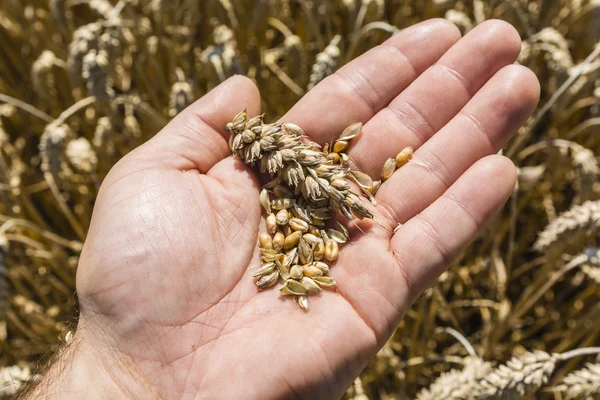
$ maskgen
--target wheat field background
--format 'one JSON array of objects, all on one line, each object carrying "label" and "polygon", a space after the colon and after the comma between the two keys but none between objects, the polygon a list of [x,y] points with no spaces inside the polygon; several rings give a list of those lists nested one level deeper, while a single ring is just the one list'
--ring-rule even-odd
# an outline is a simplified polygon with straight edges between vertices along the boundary
[{"label": "wheat field background", "polygon": [[245,74],[254,80],[260,89],[267,120],[283,115],[302,95],[335,70],[403,28],[432,17],[447,18],[465,33],[488,18],[506,19],[519,30],[523,40],[518,62],[534,70],[542,85],[541,106],[503,151],[518,166],[519,183],[504,210],[444,275],[415,302],[394,335],[345,394],[347,399],[457,399],[482,398],[600,399],[600,358],[596,358],[594,346],[600,346],[600,255],[598,233],[600,222],[600,172],[596,155],[600,149],[600,0],[427,0],[128,0],[1,0],[0,5],[0,397],[13,395],[21,383],[34,378],[41,364],[69,338],[76,325],[75,273],[98,188],[111,166],[122,156],[151,137],[182,109],[233,74]]}]

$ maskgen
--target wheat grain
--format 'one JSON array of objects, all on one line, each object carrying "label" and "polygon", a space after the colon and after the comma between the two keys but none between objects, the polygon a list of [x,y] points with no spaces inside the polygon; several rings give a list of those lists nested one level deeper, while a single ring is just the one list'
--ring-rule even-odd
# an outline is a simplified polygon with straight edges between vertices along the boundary
[{"label": "wheat grain", "polygon": [[600,364],[596,364],[588,363],[585,368],[574,371],[562,379],[559,385],[555,386],[552,390],[562,392],[565,396],[565,400],[582,399],[590,399],[597,398],[600,394]]},{"label": "wheat grain", "polygon": [[87,139],[82,137],[68,142],[65,150],[65,154],[70,163],[78,170],[87,174],[91,173],[96,170],[97,160],[96,154],[91,144]]},{"label": "wheat grain", "polygon": [[473,12],[476,26],[482,23],[487,19],[486,16],[486,3],[481,0],[474,0],[473,3]]},{"label": "wheat grain", "polygon": [[40,139],[40,154],[42,163],[41,167],[43,171],[47,171],[56,176],[62,171],[63,165],[61,155],[64,151],[66,142],[75,135],[67,125],[61,125],[49,124],[46,128]]},{"label": "wheat grain", "polygon": [[473,27],[473,23],[468,15],[463,12],[452,9],[447,11],[445,15],[445,19],[455,24],[461,31],[464,34],[470,31]]},{"label": "wheat grain", "polygon": [[464,358],[462,371],[454,369],[448,372],[444,373],[427,388],[422,390],[416,397],[417,400],[436,400],[440,399],[455,400],[465,400],[470,398],[478,387],[480,381],[486,377],[492,370],[492,364],[483,360],[476,356]]},{"label": "wheat grain", "polygon": [[543,29],[530,38],[530,42],[533,46],[532,51],[545,53],[550,58],[550,62],[557,67],[565,71],[566,71],[573,66],[573,62],[568,43],[562,34],[556,29],[549,27]]},{"label": "wheat grain", "polygon": [[317,55],[315,63],[313,65],[307,89],[310,90],[325,78],[334,72],[338,65],[340,59],[341,53],[339,46],[342,36],[336,35],[322,52]]},{"label": "wheat grain", "polygon": [[107,52],[103,50],[98,51],[94,50],[90,50],[82,59],[82,77],[89,93],[95,97],[99,102],[106,102],[115,97],[115,93],[111,86],[108,74],[108,66],[109,61]]},{"label": "wheat grain", "polygon": [[194,94],[192,86],[187,82],[175,82],[171,88],[170,98],[169,105],[169,116],[172,117],[176,116],[176,115],[192,103],[194,99]]},{"label": "wheat grain", "polygon": [[558,360],[557,356],[551,355],[542,351],[537,351],[533,352],[528,352],[519,357],[514,357],[505,364],[494,369],[480,379],[476,387],[471,394],[476,399],[517,399],[534,393],[542,386],[548,382],[550,376],[553,372]]},{"label": "wheat grain", "polygon": [[[254,276],[260,289],[265,289],[274,285],[280,277],[285,283],[279,290],[284,295],[293,295],[302,309],[308,310],[308,295],[320,292],[322,287],[329,288],[335,286],[335,280],[324,275],[329,273],[329,267],[321,260],[336,261],[339,255],[339,244],[348,241],[348,231],[341,227],[342,231],[324,229],[326,223],[337,211],[349,218],[374,218],[372,214],[357,195],[351,192],[349,185],[342,182],[347,176],[371,188],[373,182],[366,175],[343,166],[341,155],[336,164],[326,157],[329,146],[322,147],[314,142],[304,141],[304,130],[293,123],[264,124],[262,115],[250,118],[244,109],[225,128],[230,133],[229,144],[233,154],[252,166],[259,165],[262,172],[270,174],[272,179],[259,194],[259,202],[267,214],[266,221],[267,233],[259,235],[259,245],[262,256],[262,266]],[[333,150],[343,156],[351,140],[359,135],[363,124],[355,123],[346,128],[334,143]],[[268,189],[272,189],[277,199],[269,200]],[[276,272],[271,267],[271,263],[277,263]]]},{"label": "wheat grain", "polygon": [[100,152],[100,151],[104,154],[109,156],[113,154],[115,150],[114,147],[114,140],[112,140],[112,136],[114,131],[114,128],[111,123],[110,118],[106,117],[102,117],[98,119],[93,138],[92,143],[96,152]]},{"label": "wheat grain", "polygon": [[575,235],[588,229],[595,231],[600,223],[600,202],[596,201],[588,201],[583,204],[574,206],[570,209],[560,215],[553,221],[539,234],[534,246],[535,250],[542,250],[546,248],[560,240],[572,240]]},{"label": "wheat grain", "polygon": [[57,98],[57,89],[54,75],[53,75],[52,70],[57,61],[54,53],[48,50],[43,51],[33,65],[31,73],[33,87],[36,91],[38,95],[53,98]]},{"label": "wheat grain", "polygon": [[98,21],[78,28],[73,34],[73,38],[69,46],[68,66],[70,73],[72,83],[76,86],[81,82],[81,77],[83,65],[83,60],[89,51],[97,47],[97,42],[102,30],[102,26]]}]

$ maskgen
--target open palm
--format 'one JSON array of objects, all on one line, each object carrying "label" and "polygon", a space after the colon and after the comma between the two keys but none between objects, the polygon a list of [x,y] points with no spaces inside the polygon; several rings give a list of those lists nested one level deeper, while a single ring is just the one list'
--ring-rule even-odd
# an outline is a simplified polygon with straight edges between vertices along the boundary
[{"label": "open palm", "polygon": [[[343,248],[331,274],[338,283],[337,290],[310,297],[310,312],[304,312],[276,290],[257,291],[250,267],[260,265],[256,244],[259,230],[265,230],[258,199],[260,185],[252,171],[230,155],[224,126],[244,107],[252,117],[261,111],[258,89],[246,77],[231,78],[183,112],[157,136],[122,159],[104,180],[79,266],[77,286],[82,311],[75,343],[94,359],[98,376],[105,376],[104,392],[140,398],[334,398],[340,395],[391,334],[413,300],[449,265],[507,199],[515,185],[516,171],[508,159],[495,155],[536,107],[539,89],[535,76],[523,67],[512,65],[520,50],[520,37],[510,25],[495,20],[483,23],[462,39],[456,27],[443,20],[432,20],[406,29],[343,68],[313,89],[282,119],[300,125],[313,140],[322,144],[337,136],[350,122],[364,122],[363,133],[348,152],[355,167],[377,179],[384,161],[408,145],[416,148],[413,161],[400,169],[378,190],[375,217],[382,226],[366,220]],[[93,394],[90,386],[79,386],[80,393]]]}]

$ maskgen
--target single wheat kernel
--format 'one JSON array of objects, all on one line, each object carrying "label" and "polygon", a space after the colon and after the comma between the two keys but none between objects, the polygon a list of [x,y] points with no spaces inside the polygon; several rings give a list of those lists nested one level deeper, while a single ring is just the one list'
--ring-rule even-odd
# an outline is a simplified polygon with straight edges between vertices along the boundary
[{"label": "single wheat kernel", "polygon": [[253,277],[261,277],[264,275],[269,274],[275,270],[276,264],[273,262],[269,262],[267,263],[262,265],[253,275]]},{"label": "single wheat kernel", "polygon": [[319,239],[317,236],[310,233],[305,233],[302,238],[311,246],[316,246],[319,240]]},{"label": "single wheat kernel", "polygon": [[289,264],[284,263],[286,262],[281,262],[278,260],[276,260],[275,263],[278,270],[280,274],[280,277],[284,280],[286,280],[290,278],[289,268]]},{"label": "single wheat kernel", "polygon": [[375,195],[376,194],[378,190],[381,185],[382,181],[380,180],[378,180],[373,182],[373,186],[369,189],[367,190],[373,195]]},{"label": "single wheat kernel", "polygon": [[279,257],[279,252],[273,249],[263,249],[261,248],[260,250],[262,254],[262,255],[261,259],[265,262],[269,262],[274,261]]},{"label": "single wheat kernel", "polygon": [[279,275],[278,271],[274,271],[269,274],[262,276],[256,283],[259,288],[262,289],[268,288],[274,285],[277,281],[279,277]]},{"label": "single wheat kernel", "polygon": [[388,179],[389,179],[394,172],[396,168],[396,161],[394,158],[391,158],[387,159],[384,165],[382,172],[382,180],[384,181]]},{"label": "single wheat kernel", "polygon": [[284,225],[288,224],[289,220],[289,214],[287,210],[285,209],[281,209],[276,215],[276,221],[278,225]]},{"label": "single wheat kernel", "polygon": [[310,233],[316,236],[320,235],[320,231],[319,228],[313,225],[310,225],[308,231],[308,233]]},{"label": "single wheat kernel", "polygon": [[287,279],[289,280],[286,280],[285,284],[280,290],[281,294],[285,294],[304,295],[308,293],[308,291],[301,283],[297,281],[292,279]]},{"label": "single wheat kernel", "polygon": [[335,152],[332,152],[327,155],[327,159],[333,161],[334,164],[336,164],[340,162],[340,156],[339,154]]},{"label": "single wheat kernel", "polygon": [[346,243],[348,239],[347,237],[344,233],[337,230],[332,229],[328,229],[327,232],[328,236],[335,241],[341,244],[342,244]]},{"label": "single wheat kernel", "polygon": [[277,222],[275,214],[272,213],[267,216],[266,220],[266,224],[267,232],[272,235],[276,234],[277,228]]},{"label": "single wheat kernel", "polygon": [[290,134],[294,136],[304,136],[305,134],[302,128],[295,124],[287,122],[284,122],[281,127],[283,131],[285,131]]},{"label": "single wheat kernel", "polygon": [[347,149],[349,144],[347,141],[341,140],[339,140],[335,142],[333,146],[333,152],[336,153],[340,153]]},{"label": "single wheat kernel", "polygon": [[296,265],[295,265],[291,267],[289,272],[290,276],[290,278],[298,280],[302,278],[303,276],[303,270],[300,266]]},{"label": "single wheat kernel", "polygon": [[352,124],[346,128],[344,130],[339,136],[339,140],[349,141],[357,137],[362,131],[363,124],[359,122],[357,122]]},{"label": "single wheat kernel", "polygon": [[297,246],[299,241],[302,236],[302,232],[298,231],[296,231],[286,237],[285,240],[284,245],[284,249],[289,250]]},{"label": "single wheat kernel", "polygon": [[259,235],[259,243],[261,248],[266,249],[272,249],[273,247],[273,243],[272,238],[268,233],[264,232]]},{"label": "single wheat kernel", "polygon": [[261,205],[268,215],[271,213],[271,209],[269,195],[266,189],[262,189],[262,190],[259,197],[259,201]]},{"label": "single wheat kernel", "polygon": [[340,156],[340,165],[345,168],[349,167],[349,156],[345,153],[341,153]]},{"label": "single wheat kernel", "polygon": [[327,263],[320,261],[318,261],[311,264],[315,267],[319,269],[324,273],[322,274],[327,274],[329,271],[329,267]]},{"label": "single wheat kernel", "polygon": [[349,182],[344,179],[335,179],[330,183],[332,187],[333,187],[336,189],[342,191],[347,190],[351,189],[350,188]]},{"label": "single wheat kernel", "polygon": [[300,239],[298,246],[298,255],[301,263],[303,264],[307,264],[312,262],[313,258],[313,250],[306,240],[302,239]]},{"label": "single wheat kernel", "polygon": [[319,277],[314,277],[313,279],[320,287],[327,288],[331,288],[336,286],[336,281],[332,278],[328,276],[323,276]]},{"label": "single wheat kernel", "polygon": [[250,130],[246,129],[241,135],[241,138],[244,143],[250,143],[254,141],[256,137],[255,133]]},{"label": "single wheat kernel", "polygon": [[313,254],[313,258],[314,260],[319,261],[323,259],[325,252],[325,247],[324,243],[322,239],[319,239],[319,240],[315,247],[314,246]]},{"label": "single wheat kernel", "polygon": [[370,176],[362,172],[358,171],[351,171],[351,175],[354,180],[361,188],[369,190],[373,185],[373,181]]},{"label": "single wheat kernel", "polygon": [[285,243],[285,239],[286,239],[283,233],[281,232],[277,232],[274,236],[272,240],[272,245],[274,250],[279,251],[282,249]]},{"label": "single wheat kernel", "polygon": [[338,243],[334,240],[329,240],[325,245],[325,258],[330,261],[334,261],[338,258],[339,248],[339,247]]},{"label": "single wheat kernel", "polygon": [[306,295],[300,295],[302,296],[297,296],[297,300],[299,305],[303,310],[308,311],[308,299]]},{"label": "single wheat kernel", "polygon": [[291,218],[289,222],[289,227],[295,231],[307,232],[309,227],[307,222],[299,218]]},{"label": "single wheat kernel", "polygon": [[323,275],[323,271],[317,267],[313,265],[304,265],[302,268],[304,276],[311,277],[321,276]]},{"label": "single wheat kernel", "polygon": [[321,292],[322,290],[318,284],[312,279],[308,277],[303,277],[301,281],[302,286],[305,288],[308,294]]},{"label": "single wheat kernel", "polygon": [[396,167],[399,168],[407,163],[411,158],[413,154],[413,148],[411,147],[406,147],[400,152],[399,152],[395,158],[396,163]]}]

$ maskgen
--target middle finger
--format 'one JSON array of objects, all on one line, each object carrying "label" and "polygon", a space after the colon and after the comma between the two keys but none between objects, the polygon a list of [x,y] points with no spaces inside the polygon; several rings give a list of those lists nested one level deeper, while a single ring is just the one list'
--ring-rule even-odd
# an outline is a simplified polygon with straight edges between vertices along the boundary
[{"label": "middle finger", "polygon": [[457,43],[435,64],[426,71],[392,101],[388,106],[378,113],[365,125],[363,132],[350,149],[348,154],[358,168],[379,180],[382,167],[386,159],[394,156],[407,145],[416,149],[422,145],[454,117],[484,84],[498,71],[505,66],[514,62],[520,51],[521,45],[519,34],[511,25],[502,21],[492,20],[479,25]]}]

